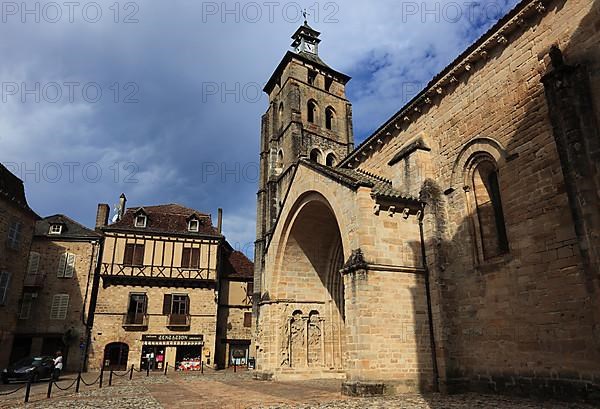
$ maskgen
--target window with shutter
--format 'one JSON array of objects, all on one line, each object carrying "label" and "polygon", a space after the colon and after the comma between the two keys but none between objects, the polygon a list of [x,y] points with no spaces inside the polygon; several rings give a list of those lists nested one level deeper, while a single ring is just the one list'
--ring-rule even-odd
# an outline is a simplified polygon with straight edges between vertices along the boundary
[{"label": "window with shutter", "polygon": [[8,297],[8,291],[10,283],[11,274],[9,272],[3,271],[4,272],[0,272],[0,305],[4,305]]},{"label": "window with shutter", "polygon": [[137,266],[142,266],[144,263],[144,245],[136,245],[134,253],[133,264]]},{"label": "window with shutter", "polygon": [[76,255],[69,253],[63,253],[60,258],[58,268],[57,277],[62,278],[72,278],[74,274],[75,266],[75,261]]},{"label": "window with shutter", "polygon": [[189,248],[184,248],[182,251],[182,256],[181,267],[185,268],[189,268],[190,266],[190,255],[191,249]]},{"label": "window with shutter", "polygon": [[40,258],[40,254],[36,252],[30,252],[28,268],[28,270],[27,274],[30,275],[34,275],[38,273],[39,269]]},{"label": "window with shutter", "polygon": [[75,254],[67,253],[66,263],[64,275],[65,278],[69,278],[73,277],[75,268]]},{"label": "window with shutter", "polygon": [[31,309],[33,301],[33,294],[31,293],[24,293],[23,296],[19,313],[19,319],[25,320],[30,318]]},{"label": "window with shutter", "polygon": [[164,294],[163,303],[163,315],[167,315],[171,314],[171,294]]},{"label": "window with shutter", "polygon": [[135,266],[142,266],[144,259],[144,244],[137,244],[129,243],[131,244],[126,244],[123,262],[124,265]]},{"label": "window with shutter", "polygon": [[63,253],[60,258],[59,261],[57,273],[57,277],[59,278],[63,278],[64,277],[67,261],[67,253]]},{"label": "window with shutter", "polygon": [[69,294],[57,294],[53,296],[53,298],[50,313],[50,319],[55,320],[62,320],[66,319],[68,309],[69,301]]},{"label": "window with shutter", "polygon": [[250,312],[245,312],[244,315],[244,321],[243,326],[246,327],[251,327],[252,325],[252,313]]},{"label": "window with shutter", "polygon": [[184,248],[182,252],[182,259],[181,266],[184,268],[199,268],[200,260],[200,248]]},{"label": "window with shutter", "polygon": [[194,248],[192,249],[191,250],[191,263],[190,267],[195,268],[199,268],[200,264],[200,249],[198,248]]},{"label": "window with shutter", "polygon": [[16,221],[12,222],[9,228],[7,245],[11,248],[15,249],[19,247],[20,241],[22,225],[20,221]]}]

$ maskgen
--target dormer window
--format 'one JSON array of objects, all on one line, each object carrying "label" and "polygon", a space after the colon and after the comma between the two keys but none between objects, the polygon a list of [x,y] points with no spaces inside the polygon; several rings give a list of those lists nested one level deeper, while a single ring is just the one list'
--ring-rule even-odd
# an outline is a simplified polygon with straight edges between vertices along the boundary
[{"label": "dormer window", "polygon": [[49,234],[58,235],[62,233],[62,227],[64,227],[60,224],[51,224],[49,230]]},{"label": "dormer window", "polygon": [[193,232],[198,232],[199,230],[199,220],[195,219],[192,219],[188,221],[188,231]]},{"label": "dormer window", "polygon": [[147,223],[147,216],[143,214],[138,214],[140,215],[135,216],[135,227],[141,228],[145,228]]}]

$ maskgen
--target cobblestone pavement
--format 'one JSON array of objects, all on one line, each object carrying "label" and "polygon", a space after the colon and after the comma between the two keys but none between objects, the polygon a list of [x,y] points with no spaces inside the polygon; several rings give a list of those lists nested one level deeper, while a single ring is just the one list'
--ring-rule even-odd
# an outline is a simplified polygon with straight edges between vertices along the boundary
[{"label": "cobblestone pavement", "polygon": [[[181,408],[232,409],[356,409],[360,408],[377,409],[478,409],[486,408],[519,409],[592,409],[589,405],[552,402],[541,402],[503,397],[472,394],[450,396],[435,394],[425,396],[411,395],[371,398],[352,398],[340,396],[340,381],[327,380],[288,382],[263,382],[253,380],[248,372],[235,373],[219,371],[202,374],[184,374],[154,375],[147,377],[142,374],[135,374],[132,382],[126,377],[113,377],[113,386],[109,387],[107,378],[102,389],[97,386],[82,388],[80,394],[74,394],[74,390],[53,392],[53,399],[46,399],[45,393],[47,384],[36,385],[29,404],[23,404],[23,393],[0,397],[0,408],[32,408],[39,409],[54,408],[77,409],[100,408],[136,409]],[[71,382],[67,379],[60,383],[66,387]],[[92,373],[85,378],[95,379]]]}]

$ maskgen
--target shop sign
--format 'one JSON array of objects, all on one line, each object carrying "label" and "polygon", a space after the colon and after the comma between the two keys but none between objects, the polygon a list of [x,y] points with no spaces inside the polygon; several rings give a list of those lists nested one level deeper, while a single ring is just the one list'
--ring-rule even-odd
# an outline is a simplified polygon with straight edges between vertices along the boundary
[{"label": "shop sign", "polygon": [[203,334],[191,334],[193,335],[185,334],[145,334],[141,336],[143,342],[151,341],[156,342],[163,342],[167,343],[172,342],[203,342]]}]

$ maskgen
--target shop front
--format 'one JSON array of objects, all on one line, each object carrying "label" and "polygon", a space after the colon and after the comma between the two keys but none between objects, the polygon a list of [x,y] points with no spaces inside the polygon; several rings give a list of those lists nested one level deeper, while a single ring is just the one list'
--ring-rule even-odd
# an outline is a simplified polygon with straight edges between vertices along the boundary
[{"label": "shop front", "polygon": [[250,340],[228,340],[229,351],[229,355],[228,366],[245,366],[248,364],[249,354]]},{"label": "shop front", "polygon": [[140,368],[155,371],[162,371],[168,363],[168,365],[182,371],[201,370],[202,350],[204,343],[203,334],[148,334],[142,336],[142,351],[140,359]]}]

